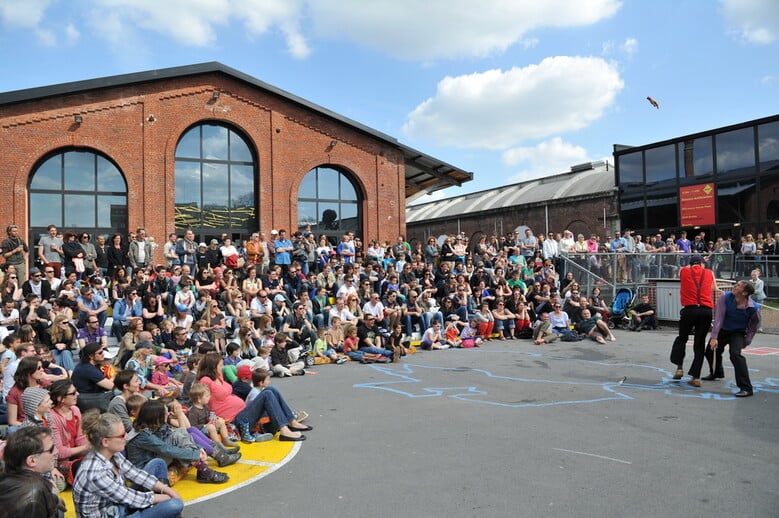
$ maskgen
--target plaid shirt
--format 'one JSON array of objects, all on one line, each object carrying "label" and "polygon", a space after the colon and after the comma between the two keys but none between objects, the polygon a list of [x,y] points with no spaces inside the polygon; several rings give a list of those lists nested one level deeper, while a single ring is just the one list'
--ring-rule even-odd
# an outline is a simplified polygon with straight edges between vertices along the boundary
[{"label": "plaid shirt", "polygon": [[[116,453],[111,460],[107,459],[99,453],[92,451],[83,460],[76,476],[73,487],[73,497],[77,513],[80,518],[102,518],[118,511],[115,506],[120,505],[138,509],[146,508],[152,505],[154,497],[153,492],[142,492],[131,489],[125,485],[125,479],[151,490],[158,480],[152,475],[136,467],[131,463],[120,453]],[[117,476],[114,467],[122,474]]]}]

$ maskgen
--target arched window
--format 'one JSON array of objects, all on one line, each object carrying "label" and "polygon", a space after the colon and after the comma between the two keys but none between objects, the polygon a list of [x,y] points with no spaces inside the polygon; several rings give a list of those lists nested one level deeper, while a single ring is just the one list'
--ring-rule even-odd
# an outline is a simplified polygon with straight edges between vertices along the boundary
[{"label": "arched window", "polygon": [[362,236],[360,201],[357,190],[352,182],[344,173],[330,166],[319,166],[308,172],[300,185],[298,196],[298,226],[301,230],[307,225],[311,225],[311,229],[316,235],[325,234],[333,241],[337,242],[342,234],[351,230],[358,236]]},{"label": "arched window", "polygon": [[246,234],[256,230],[255,205],[256,160],[246,140],[234,130],[226,126],[214,123],[204,123],[190,128],[181,138],[176,148],[175,159],[175,225],[177,229],[192,228],[201,239],[225,233],[236,235]]},{"label": "arched window", "polygon": [[92,151],[78,150],[69,150],[51,155],[39,164],[32,173],[28,192],[29,200],[30,243],[37,244],[39,236],[46,233],[46,227],[52,224],[61,229],[75,229],[96,235],[127,231],[127,187],[124,177],[116,165],[107,158]]}]

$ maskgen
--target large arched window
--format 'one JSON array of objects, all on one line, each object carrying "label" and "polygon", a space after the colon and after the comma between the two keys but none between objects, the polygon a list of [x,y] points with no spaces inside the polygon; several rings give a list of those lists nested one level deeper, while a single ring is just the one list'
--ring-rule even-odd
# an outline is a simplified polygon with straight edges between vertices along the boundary
[{"label": "large arched window", "polygon": [[29,188],[30,243],[37,244],[38,236],[46,233],[46,227],[52,224],[61,229],[75,229],[93,234],[110,234],[117,231],[124,234],[127,230],[127,187],[124,177],[115,164],[105,157],[94,152],[83,150],[69,150],[51,155],[38,165],[32,173]]},{"label": "large arched window", "polygon": [[246,140],[234,130],[226,126],[213,123],[205,123],[190,128],[181,138],[176,148],[175,159],[175,225],[177,229],[192,228],[201,239],[225,233],[235,235],[246,234],[256,230],[255,203],[256,160]]},{"label": "large arched window", "polygon": [[360,200],[357,190],[352,182],[344,173],[330,166],[321,166],[313,169],[307,173],[300,186],[298,196],[298,227],[302,229],[307,225],[311,225],[311,229],[316,235],[325,234],[332,240],[338,241],[340,236],[345,232],[352,231],[358,236],[362,235],[360,207]]}]

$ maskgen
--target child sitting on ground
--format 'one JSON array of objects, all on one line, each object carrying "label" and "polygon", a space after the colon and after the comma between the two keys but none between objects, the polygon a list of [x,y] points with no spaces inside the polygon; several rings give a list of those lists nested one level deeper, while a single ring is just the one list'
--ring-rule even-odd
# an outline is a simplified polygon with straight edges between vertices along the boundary
[{"label": "child sitting on ground", "polygon": [[453,320],[449,320],[446,325],[445,332],[445,339],[447,344],[451,347],[459,348],[462,347],[462,340],[460,337],[460,331],[457,325]]},{"label": "child sitting on ground", "polygon": [[471,318],[466,326],[462,330],[460,334],[461,342],[461,347],[466,348],[479,347],[483,340],[478,334],[479,322],[476,318]]},{"label": "child sitting on ground", "polygon": [[441,323],[436,319],[431,326],[424,332],[421,343],[423,349],[428,350],[440,350],[447,349],[451,346],[447,345],[441,333]]},{"label": "child sitting on ground", "polygon": [[340,317],[336,316],[332,316],[329,332],[327,336],[327,340],[328,346],[337,352],[343,352],[344,350],[343,343],[344,345],[344,334]]},{"label": "child sitting on ground", "polygon": [[230,440],[229,434],[224,419],[213,414],[208,407],[211,398],[211,394],[208,385],[199,383],[195,383],[190,390],[190,400],[192,404],[187,413],[191,426],[195,427],[199,429],[214,442],[220,442],[226,447],[238,451],[239,445]]},{"label": "child sitting on ground", "polygon": [[408,354],[408,350],[405,346],[402,333],[403,325],[399,322],[393,326],[388,342],[388,348],[393,351],[393,361],[397,362],[399,358]]},{"label": "child sitting on ground", "polygon": [[252,388],[251,382],[252,378],[252,369],[249,365],[245,364],[238,367],[236,371],[237,379],[232,384],[232,394],[237,396],[244,400],[245,400]]},{"label": "child sitting on ground", "polygon": [[165,389],[168,396],[179,398],[181,394],[183,383],[169,376],[169,366],[171,360],[163,356],[157,356],[153,361],[155,369],[152,373],[151,382]]},{"label": "child sitting on ground", "polygon": [[317,330],[317,340],[314,342],[313,351],[312,351],[316,358],[325,359],[337,364],[342,364],[346,361],[345,358],[338,356],[335,350],[329,347],[327,341],[328,329],[323,327]]}]

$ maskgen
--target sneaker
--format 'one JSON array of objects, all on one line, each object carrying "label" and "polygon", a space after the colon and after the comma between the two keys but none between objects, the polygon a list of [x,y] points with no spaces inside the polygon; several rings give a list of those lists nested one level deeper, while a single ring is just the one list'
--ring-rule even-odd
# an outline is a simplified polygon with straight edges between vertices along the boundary
[{"label": "sneaker", "polygon": [[376,360],[375,359],[375,363],[383,363],[383,364],[392,362],[391,361],[390,358],[384,357],[382,357]]},{"label": "sneaker", "polygon": [[450,347],[450,345],[448,344],[444,344],[444,345],[440,347],[440,351],[441,350],[449,349]]},{"label": "sneaker", "polygon": [[253,442],[265,442],[273,439],[274,435],[270,433],[261,433],[257,434],[254,434],[253,438]]},{"label": "sneaker", "polygon": [[346,358],[340,357],[336,360],[336,362],[335,363],[340,365],[346,362]]},{"label": "sneaker", "polygon": [[218,472],[210,468],[206,468],[197,471],[196,481],[200,483],[206,483],[221,484],[226,482],[229,480],[229,476],[226,473]]}]

